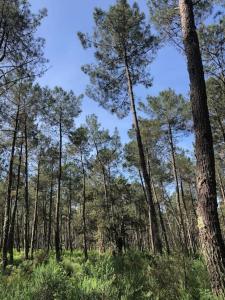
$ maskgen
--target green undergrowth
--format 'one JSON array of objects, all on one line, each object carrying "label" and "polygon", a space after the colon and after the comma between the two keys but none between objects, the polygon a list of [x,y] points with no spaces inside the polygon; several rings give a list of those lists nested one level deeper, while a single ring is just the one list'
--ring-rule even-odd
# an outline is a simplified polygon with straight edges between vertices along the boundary
[{"label": "green undergrowth", "polygon": [[81,251],[76,251],[72,254],[68,252],[64,253],[63,260],[60,264],[56,263],[52,254],[48,258],[44,252],[40,251],[36,255],[33,261],[24,261],[20,254],[15,255],[15,266],[8,266],[7,275],[1,275],[0,282],[0,299],[15,300],[26,300],[30,299],[41,300],[61,299],[90,300],[137,300],[152,299],[157,300],[161,299],[170,300],[190,300],[192,299],[211,300],[215,299],[210,292],[210,286],[205,267],[201,259],[197,259],[185,258],[178,255],[170,256],[152,256],[147,253],[134,251],[130,251],[122,256],[113,256],[109,253],[101,254],[94,252],[89,252],[89,259],[85,262]]}]

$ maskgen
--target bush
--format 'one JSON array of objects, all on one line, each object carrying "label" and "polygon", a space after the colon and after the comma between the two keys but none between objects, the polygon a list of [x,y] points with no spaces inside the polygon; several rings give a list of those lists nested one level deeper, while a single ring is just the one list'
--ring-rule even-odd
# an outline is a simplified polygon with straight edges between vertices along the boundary
[{"label": "bush", "polygon": [[101,254],[94,252],[90,252],[89,258],[85,263],[82,253],[76,250],[73,254],[65,252],[63,261],[58,265],[52,257],[48,260],[42,255],[38,255],[34,262],[28,261],[22,263],[17,267],[11,268],[8,276],[1,276],[0,281],[0,294],[2,300],[27,300],[31,299],[38,300],[64,299],[73,300],[145,300],[171,300],[198,300],[212,300],[216,299],[210,292],[210,288],[209,281],[204,263],[201,259],[193,259],[179,255],[169,256],[152,256],[147,253],[135,251],[130,251],[121,256],[113,256],[109,253]]}]

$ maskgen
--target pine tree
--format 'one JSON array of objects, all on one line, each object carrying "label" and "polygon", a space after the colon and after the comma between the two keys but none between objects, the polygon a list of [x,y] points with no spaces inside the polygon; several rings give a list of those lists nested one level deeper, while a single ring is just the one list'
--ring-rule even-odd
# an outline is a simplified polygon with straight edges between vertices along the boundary
[{"label": "pine tree", "polygon": [[158,39],[151,33],[150,26],[146,24],[144,14],[140,12],[136,2],[132,8],[126,0],[118,0],[117,3],[106,12],[100,9],[95,9],[94,18],[96,28],[92,38],[84,34],[78,33],[84,47],[93,46],[95,50],[96,65],[83,65],[83,71],[90,76],[91,85],[87,89],[87,94],[92,98],[100,103],[104,107],[121,117],[125,116],[130,110],[133,117],[133,125],[135,130],[139,153],[140,164],[145,186],[151,222],[150,228],[152,243],[152,250],[156,252],[161,252],[162,248],[159,232],[155,208],[154,206],[150,181],[150,175],[147,169],[142,140],[136,108],[134,92],[134,86],[139,85],[143,85],[148,88],[151,84],[151,78],[148,70],[148,66],[152,61],[158,45]]}]

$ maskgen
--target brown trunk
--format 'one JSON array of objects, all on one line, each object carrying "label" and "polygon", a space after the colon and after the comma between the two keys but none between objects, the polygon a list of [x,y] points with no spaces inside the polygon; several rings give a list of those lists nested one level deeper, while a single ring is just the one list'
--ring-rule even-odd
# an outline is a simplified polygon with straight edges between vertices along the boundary
[{"label": "brown trunk", "polygon": [[50,196],[49,205],[48,222],[49,220],[48,227],[48,231],[47,248],[48,253],[50,249],[51,239],[52,223],[52,210],[53,194],[53,181],[54,177],[53,168],[53,161],[52,161],[51,178]]},{"label": "brown trunk", "polygon": [[21,249],[20,243],[20,239],[21,241],[20,236],[20,232],[19,227],[20,229],[19,220],[19,216],[18,211],[17,209],[16,224],[16,243],[17,251],[20,252],[20,247]]},{"label": "brown trunk", "polygon": [[5,208],[4,223],[3,228],[2,257],[2,266],[3,272],[5,271],[7,264],[7,260],[8,240],[9,228],[10,216],[10,212],[11,194],[13,179],[13,170],[14,158],[15,148],[17,136],[19,121],[19,113],[20,107],[18,104],[16,116],[15,125],[12,143],[11,149],[11,153],[9,166],[8,183],[7,195],[5,204]]},{"label": "brown trunk", "polygon": [[83,173],[83,207],[82,211],[83,227],[83,232],[84,248],[84,252],[85,260],[89,259],[88,258],[87,244],[86,227],[86,177],[84,165],[82,153],[81,154],[82,171]]},{"label": "brown trunk", "polygon": [[42,247],[45,249],[47,245],[46,237],[47,235],[47,212],[46,205],[47,207],[48,195],[46,191],[45,197],[42,197],[43,201],[42,202],[42,206],[43,222],[43,238]]},{"label": "brown trunk", "polygon": [[163,218],[160,206],[158,197],[156,192],[155,187],[153,180],[152,179],[152,184],[153,192],[155,197],[156,203],[158,209],[160,222],[162,231],[163,234],[166,247],[166,250],[167,254],[170,254],[170,250],[168,241],[166,229]]},{"label": "brown trunk", "polygon": [[221,135],[222,133],[224,144],[225,142],[225,132],[223,124],[220,117],[219,116],[217,109],[215,108],[217,120],[219,125],[220,131],[221,129]]},{"label": "brown trunk", "polygon": [[200,236],[201,245],[211,280],[212,287],[215,294],[221,294],[224,298],[225,294],[225,248],[221,233],[217,208],[216,182],[215,177],[215,166],[213,146],[212,135],[208,111],[206,89],[202,61],[197,33],[195,25],[193,9],[193,4],[191,0],[179,0],[179,5],[184,44],[190,81],[191,97],[192,110],[196,144],[197,176],[198,208],[197,207],[198,221],[198,225]]},{"label": "brown trunk", "polygon": [[186,221],[187,233],[189,241],[189,245],[191,250],[191,253],[195,253],[195,243],[193,234],[192,230],[193,226],[193,222],[192,221],[191,216],[189,216],[188,209],[186,203],[184,191],[183,186],[183,181],[181,177],[180,179],[181,197],[182,202],[183,204],[185,215]]},{"label": "brown trunk", "polygon": [[180,221],[182,229],[184,241],[183,245],[185,253],[186,252],[188,252],[188,246],[186,230],[184,220],[181,204],[180,193],[178,178],[176,162],[174,145],[173,138],[173,136],[171,126],[172,125],[168,124],[168,128],[169,142],[171,148],[172,162],[173,171],[174,179],[176,187],[176,195],[178,208],[180,217]]},{"label": "brown trunk", "polygon": [[29,259],[29,191],[28,172],[28,142],[27,123],[27,115],[25,111],[24,114],[24,128],[25,148],[25,192],[24,199],[25,201],[24,206],[25,210],[24,219],[24,246],[25,258],[26,260]]},{"label": "brown trunk", "polygon": [[71,228],[72,212],[72,188],[71,177],[71,173],[70,175],[69,190],[69,194],[68,211],[68,234],[69,246],[71,253],[73,250],[73,246],[71,232]]},{"label": "brown trunk", "polygon": [[58,180],[58,184],[57,199],[56,204],[55,223],[55,246],[56,256],[56,260],[58,263],[61,259],[61,255],[60,238],[60,214],[59,216],[60,209],[61,191],[61,186],[62,168],[62,127],[61,118],[60,116],[59,131],[59,161]]},{"label": "brown trunk", "polygon": [[224,187],[221,175],[219,171],[218,172],[219,184],[222,198],[224,205],[225,203],[225,196]]},{"label": "brown trunk", "polygon": [[196,208],[195,207],[195,203],[193,202],[195,202],[192,191],[191,182],[189,182],[189,190],[191,199],[192,209],[194,215],[197,220]]},{"label": "brown trunk", "polygon": [[133,123],[135,130],[137,143],[139,154],[140,165],[144,181],[146,193],[148,204],[149,209],[150,227],[151,234],[152,240],[151,242],[152,246],[152,251],[155,252],[162,253],[162,245],[159,231],[157,219],[156,212],[153,201],[151,186],[150,181],[150,176],[147,171],[147,168],[144,153],[143,145],[140,131],[139,124],[136,111],[135,102],[133,91],[132,79],[131,78],[130,71],[128,65],[126,55],[125,57],[125,61],[126,73],[128,85],[128,90],[130,99],[130,103],[131,111],[133,115]]},{"label": "brown trunk", "polygon": [[31,259],[33,259],[34,244],[35,240],[37,224],[38,207],[39,190],[40,168],[40,158],[38,162],[37,179],[36,193],[35,204],[34,212],[33,223],[31,237]]},{"label": "brown trunk", "polygon": [[21,165],[22,161],[23,141],[22,140],[20,147],[19,160],[17,175],[17,181],[16,192],[15,201],[11,218],[11,221],[9,229],[9,242],[8,240],[10,259],[10,264],[13,264],[13,259],[14,261],[13,255],[14,237],[14,233],[15,223],[17,211],[18,199],[19,195],[20,181]]}]

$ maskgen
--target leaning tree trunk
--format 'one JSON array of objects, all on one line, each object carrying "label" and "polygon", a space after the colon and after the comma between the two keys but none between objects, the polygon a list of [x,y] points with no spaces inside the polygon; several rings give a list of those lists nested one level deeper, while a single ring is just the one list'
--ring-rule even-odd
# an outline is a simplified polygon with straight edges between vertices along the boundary
[{"label": "leaning tree trunk", "polygon": [[16,190],[15,201],[12,214],[11,219],[9,230],[8,244],[10,259],[10,264],[13,264],[13,259],[14,261],[13,255],[14,237],[14,233],[15,225],[17,210],[19,194],[20,182],[20,178],[22,159],[23,145],[23,141],[22,141],[20,146],[19,161],[17,175],[17,183]]},{"label": "leaning tree trunk", "polygon": [[212,135],[208,110],[206,89],[201,55],[198,38],[196,30],[193,9],[193,2],[190,0],[179,0],[179,5],[184,45],[190,81],[191,97],[192,110],[194,127],[196,142],[197,178],[198,206],[197,210],[198,218],[198,225],[200,236],[200,240],[204,256],[207,266],[211,281],[212,288],[215,294],[219,294],[225,297],[225,248],[221,232],[218,215],[217,206],[216,184],[215,173],[215,165],[213,145]]},{"label": "leaning tree trunk", "polygon": [[13,170],[14,158],[16,142],[18,129],[19,121],[19,117],[20,107],[18,104],[15,122],[15,125],[13,137],[11,149],[11,153],[9,166],[8,183],[7,195],[5,205],[5,211],[3,228],[3,232],[2,253],[2,267],[3,271],[5,271],[7,264],[7,260],[8,240],[9,229],[10,215],[11,193],[12,189],[13,177]]},{"label": "leaning tree trunk", "polygon": [[156,212],[153,200],[151,187],[150,180],[150,176],[147,171],[147,168],[144,153],[143,145],[140,131],[139,124],[136,111],[135,102],[133,91],[132,79],[131,78],[130,72],[127,61],[126,54],[125,56],[125,62],[127,81],[128,85],[128,89],[130,100],[130,105],[133,116],[133,122],[135,130],[138,148],[139,154],[140,165],[144,181],[146,193],[148,204],[150,220],[150,227],[151,237],[152,251],[160,253],[162,253],[162,245],[159,230],[157,219]]},{"label": "leaning tree trunk", "polygon": [[36,193],[35,202],[34,213],[32,229],[31,238],[31,259],[33,259],[33,255],[34,247],[35,237],[37,225],[38,207],[39,191],[40,173],[40,157],[38,163],[37,178]]},{"label": "leaning tree trunk", "polygon": [[61,119],[60,117],[59,129],[59,133],[60,137],[59,142],[59,162],[58,179],[58,183],[57,200],[56,204],[55,223],[55,246],[56,256],[56,260],[58,263],[61,259],[61,255],[60,236],[60,226],[59,221],[60,223],[60,217],[59,213],[60,209],[59,210],[60,205],[61,195],[61,186],[62,168],[62,124]]}]

